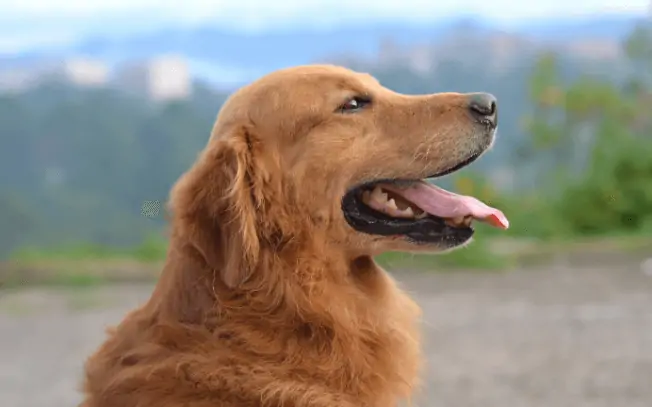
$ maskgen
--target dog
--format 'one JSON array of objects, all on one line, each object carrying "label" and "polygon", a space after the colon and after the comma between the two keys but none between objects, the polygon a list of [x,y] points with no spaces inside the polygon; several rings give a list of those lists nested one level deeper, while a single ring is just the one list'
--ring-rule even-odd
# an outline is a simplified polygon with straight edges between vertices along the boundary
[{"label": "dog", "polygon": [[402,400],[409,400],[417,387],[422,364],[420,349],[419,307],[372,258],[386,251],[444,252],[467,244],[473,238],[472,220],[483,220],[503,228],[508,224],[502,213],[473,198],[454,194],[423,181],[454,172],[479,158],[494,142],[497,123],[497,102],[493,95],[448,93],[414,96],[398,94],[380,85],[373,77],[337,66],[309,65],[276,71],[234,92],[220,110],[206,147],[192,167],[177,182],[170,193],[170,240],[164,269],[149,301],[126,316],[85,366],[84,407],[394,407]]}]

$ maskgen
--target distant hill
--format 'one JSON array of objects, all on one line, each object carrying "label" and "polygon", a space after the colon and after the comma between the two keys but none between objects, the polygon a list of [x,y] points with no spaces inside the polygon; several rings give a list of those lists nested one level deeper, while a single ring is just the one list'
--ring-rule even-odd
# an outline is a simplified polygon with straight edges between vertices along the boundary
[{"label": "distant hill", "polygon": [[455,34],[471,32],[478,34],[506,31],[536,41],[574,41],[589,39],[614,41],[622,39],[641,17],[616,15],[604,15],[588,18],[576,19],[527,21],[505,29],[480,20],[466,19],[450,20],[427,23],[389,22],[367,22],[346,24],[330,29],[298,27],[252,34],[231,31],[209,25],[180,28],[161,29],[147,33],[116,37],[89,38],[73,45],[55,50],[47,49],[35,50],[29,54],[32,58],[39,55],[57,56],[80,55],[99,58],[111,63],[117,63],[128,59],[141,58],[167,53],[177,53],[185,55],[189,60],[194,74],[212,82],[232,82],[246,81],[265,73],[282,67],[319,61],[338,55],[355,55],[368,58],[378,52],[379,42],[384,39],[390,39],[399,44],[410,45],[436,42]]}]

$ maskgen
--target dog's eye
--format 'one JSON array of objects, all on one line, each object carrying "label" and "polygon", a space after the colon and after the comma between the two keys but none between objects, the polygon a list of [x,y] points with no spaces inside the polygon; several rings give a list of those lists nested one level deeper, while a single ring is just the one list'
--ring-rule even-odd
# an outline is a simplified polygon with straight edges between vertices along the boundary
[{"label": "dog's eye", "polygon": [[338,110],[343,113],[349,113],[357,111],[361,109],[371,103],[371,99],[364,97],[353,97],[340,106]]}]

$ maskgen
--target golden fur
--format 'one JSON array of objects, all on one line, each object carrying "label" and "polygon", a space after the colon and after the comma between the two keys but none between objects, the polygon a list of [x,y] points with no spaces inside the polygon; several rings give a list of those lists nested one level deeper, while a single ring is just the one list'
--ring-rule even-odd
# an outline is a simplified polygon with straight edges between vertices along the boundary
[{"label": "golden fur", "polygon": [[[451,93],[409,97],[389,91],[371,77],[334,66],[305,66],[275,72],[234,93],[220,112],[205,151],[171,191],[171,241],[162,275],[148,303],[128,315],[87,363],[84,407],[336,407],[395,407],[399,399],[409,399],[417,383],[421,363],[418,326],[419,308],[373,260],[372,256],[387,250],[414,250],[415,246],[400,238],[357,233],[345,223],[339,201],[347,189],[366,180],[397,177],[419,178],[450,167],[484,141],[469,122],[465,96]],[[359,114],[336,114],[337,107],[347,98],[360,93],[374,95],[373,109]]]}]

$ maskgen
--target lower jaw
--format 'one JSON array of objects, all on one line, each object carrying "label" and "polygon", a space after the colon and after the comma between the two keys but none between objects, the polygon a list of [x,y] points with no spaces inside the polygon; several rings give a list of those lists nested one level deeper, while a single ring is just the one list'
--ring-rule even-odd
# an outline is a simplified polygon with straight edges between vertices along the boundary
[{"label": "lower jaw", "polygon": [[349,225],[354,229],[359,232],[371,235],[402,238],[415,245],[435,245],[449,248],[462,245],[472,238],[474,231],[471,227],[458,228],[450,226],[442,219],[430,216],[419,219],[394,218],[378,213],[372,213],[373,209],[363,209],[357,212],[344,210],[344,216]]}]

